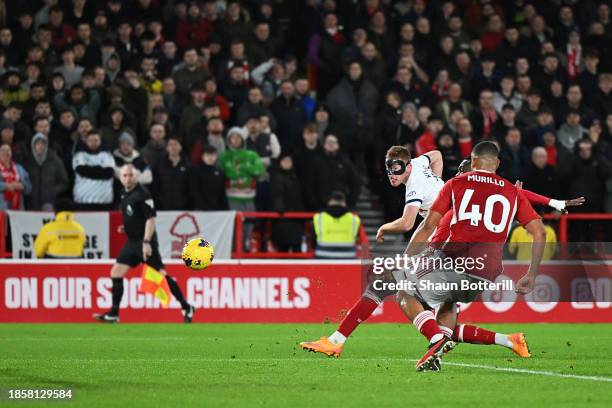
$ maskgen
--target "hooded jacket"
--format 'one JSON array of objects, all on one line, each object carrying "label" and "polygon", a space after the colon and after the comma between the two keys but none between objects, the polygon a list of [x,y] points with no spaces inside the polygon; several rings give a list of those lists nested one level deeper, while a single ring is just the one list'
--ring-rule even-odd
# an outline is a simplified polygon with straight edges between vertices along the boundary
[{"label": "hooded jacket", "polygon": [[[32,189],[31,193],[26,200],[27,208],[31,210],[41,210],[44,205],[54,205],[57,197],[68,189],[69,181],[67,173],[63,163],[54,151],[49,149],[47,139],[42,133],[37,133],[33,138],[31,142],[31,151],[25,161],[24,166],[28,173],[32,184]],[[35,146],[38,141],[42,141],[46,144],[42,155],[36,155]]]},{"label": "hooded jacket", "polygon": [[[225,173],[227,180],[226,187],[227,197],[230,202],[239,202],[241,203],[253,201],[255,197],[256,180],[264,173],[264,166],[262,160],[256,152],[244,149],[245,145],[244,139],[245,137],[244,130],[238,127],[232,127],[226,135],[227,148],[219,158],[219,163],[221,170]],[[235,133],[241,134],[242,142],[240,147],[234,148],[229,142],[230,136]]]}]

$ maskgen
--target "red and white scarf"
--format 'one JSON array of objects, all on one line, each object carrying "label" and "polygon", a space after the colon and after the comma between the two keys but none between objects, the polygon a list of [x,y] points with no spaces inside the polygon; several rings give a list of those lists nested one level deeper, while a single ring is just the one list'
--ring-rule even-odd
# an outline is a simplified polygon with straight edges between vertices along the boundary
[{"label": "red and white scarf", "polygon": [[567,64],[568,78],[573,81],[577,75],[578,68],[580,65],[582,48],[579,46],[574,47],[568,43],[567,48]]},{"label": "red and white scarf", "polygon": [[[0,161],[0,173],[4,184],[8,184],[20,181],[20,177],[15,164],[12,160],[7,167]],[[16,210],[20,208],[21,200],[21,191],[9,191],[5,189],[4,192],[4,198],[7,203],[8,209]]]},{"label": "red and white scarf", "polygon": [[493,129],[493,126],[497,119],[497,114],[495,110],[496,109],[490,109],[482,112],[483,116],[483,138],[487,139]]}]

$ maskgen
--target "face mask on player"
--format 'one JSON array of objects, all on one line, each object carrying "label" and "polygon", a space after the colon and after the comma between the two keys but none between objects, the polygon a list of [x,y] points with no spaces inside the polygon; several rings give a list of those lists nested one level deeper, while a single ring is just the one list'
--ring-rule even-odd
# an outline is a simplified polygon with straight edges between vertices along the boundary
[{"label": "face mask on player", "polygon": [[387,174],[390,175],[400,175],[404,174],[407,165],[406,164],[403,160],[397,159],[387,159],[385,162]]}]

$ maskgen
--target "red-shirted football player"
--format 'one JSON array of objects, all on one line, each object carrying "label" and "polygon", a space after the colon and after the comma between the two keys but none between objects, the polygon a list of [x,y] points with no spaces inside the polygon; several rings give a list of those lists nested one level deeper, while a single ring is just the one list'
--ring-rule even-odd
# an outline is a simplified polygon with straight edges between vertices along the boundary
[{"label": "red-shirted football player", "polygon": [[[456,289],[452,284],[460,287],[465,280],[472,285],[482,281],[494,282],[501,269],[503,246],[515,217],[533,237],[531,264],[527,273],[517,283],[516,288],[519,293],[527,293],[532,290],[544,250],[545,236],[544,227],[540,218],[524,195],[520,194],[519,189],[495,173],[499,163],[497,146],[490,142],[480,142],[472,151],[472,171],[449,180],[444,186],[426,218],[417,230],[407,250],[407,255],[415,255],[420,253],[445,214],[452,211],[448,242],[431,256],[452,260],[462,257],[480,258],[484,267],[471,269],[465,273],[459,273],[443,268],[417,272],[417,289],[403,294],[408,317],[417,325],[423,320],[420,331],[430,341],[430,348],[416,364],[417,371],[430,369],[443,354],[455,347],[455,342],[442,331],[435,319],[430,319],[424,316],[422,301],[439,310],[456,309],[456,302],[469,302],[481,291]],[[433,284],[445,283],[447,287],[434,290],[418,290],[423,280]]]},{"label": "red-shirted football player", "polygon": [[[521,357],[526,358],[531,356],[524,333],[515,333],[509,334],[499,333],[469,324],[457,324],[457,310],[448,309],[438,310],[434,317],[434,312],[424,313],[415,325],[420,332],[421,325],[429,319],[435,319],[443,333],[455,342],[488,345],[498,345],[508,348]],[[538,205],[549,206],[563,213],[567,213],[566,207],[582,205],[585,201],[584,197],[567,200],[557,200],[526,190],[522,189],[518,192],[530,201],[531,205]],[[449,210],[441,219],[434,234],[430,240],[431,244],[435,246],[448,241],[450,233],[450,227],[453,211]],[[471,170],[469,160],[464,160],[459,167],[458,176]],[[400,306],[406,314],[405,303],[400,302]],[[517,188],[522,188],[522,183],[516,183]]]}]

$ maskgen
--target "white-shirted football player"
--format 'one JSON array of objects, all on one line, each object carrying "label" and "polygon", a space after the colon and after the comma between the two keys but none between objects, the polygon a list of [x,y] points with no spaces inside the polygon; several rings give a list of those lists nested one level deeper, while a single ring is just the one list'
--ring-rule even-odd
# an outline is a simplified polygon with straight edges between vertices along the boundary
[{"label": "white-shirted football player", "polygon": [[[386,168],[390,183],[393,187],[397,187],[401,184],[406,184],[406,199],[402,217],[381,226],[378,231],[376,239],[383,242],[385,233],[403,233],[409,231],[413,228],[418,213],[425,217],[430,207],[434,202],[444,183],[441,177],[443,166],[442,154],[438,151],[432,151],[411,160],[409,149],[402,146],[393,146],[387,152],[385,159]],[[344,318],[335,332],[329,337],[322,336],[319,340],[299,343],[302,348],[309,351],[322,353],[331,356],[339,357],[342,352],[344,343],[361,322],[365,321],[375,310],[385,297],[398,293],[371,283],[361,297]],[[383,281],[396,282],[396,278],[389,272],[381,276]],[[380,284],[380,280],[375,281]]]}]

